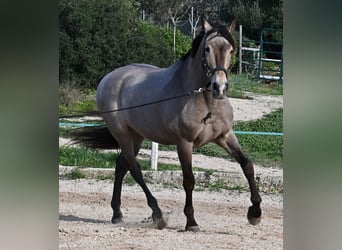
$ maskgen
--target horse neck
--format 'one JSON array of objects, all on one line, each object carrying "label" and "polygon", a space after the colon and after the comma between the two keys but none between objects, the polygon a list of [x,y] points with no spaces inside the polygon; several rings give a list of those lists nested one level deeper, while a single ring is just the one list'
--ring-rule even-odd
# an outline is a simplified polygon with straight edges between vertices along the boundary
[{"label": "horse neck", "polygon": [[205,88],[206,85],[208,80],[204,72],[202,61],[201,57],[202,51],[199,50],[196,54],[195,57],[189,56],[184,63],[184,64],[181,69],[182,81],[182,83],[188,91],[197,90],[200,88]]},{"label": "horse neck", "polygon": [[[188,88],[187,91],[197,90],[200,88],[207,88],[207,83],[208,85],[209,80],[204,70],[204,66],[202,60],[203,50],[201,45],[194,57],[190,56],[186,59],[185,64],[182,69],[183,77],[183,84],[189,87]],[[206,90],[203,94],[203,104],[207,106],[210,110],[212,107],[216,107],[217,103],[221,102],[214,98],[211,92],[206,92]],[[199,103],[197,99],[197,106]]]}]

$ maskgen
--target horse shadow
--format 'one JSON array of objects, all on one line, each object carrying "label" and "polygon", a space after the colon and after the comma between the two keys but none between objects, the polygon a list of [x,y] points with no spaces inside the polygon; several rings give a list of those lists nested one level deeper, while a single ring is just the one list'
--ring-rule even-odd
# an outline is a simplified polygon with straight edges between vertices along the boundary
[{"label": "horse shadow", "polygon": [[84,218],[72,215],[59,214],[59,220],[68,221],[74,221],[90,223],[99,224],[109,224],[110,222],[111,221],[103,220],[94,219]]}]

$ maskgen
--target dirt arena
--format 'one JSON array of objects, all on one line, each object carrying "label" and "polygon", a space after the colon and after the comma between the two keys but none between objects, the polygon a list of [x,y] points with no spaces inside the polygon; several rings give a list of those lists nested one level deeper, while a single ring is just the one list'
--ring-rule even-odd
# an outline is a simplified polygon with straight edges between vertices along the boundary
[{"label": "dirt arena", "polygon": [[123,185],[122,204],[122,210],[124,217],[124,222],[116,225],[110,223],[112,212],[110,205],[113,183],[109,181],[83,179],[77,180],[68,180],[60,179],[59,184],[59,249],[197,249],[283,249],[283,194],[261,194],[263,200],[262,205],[263,213],[261,223],[255,226],[249,224],[246,217],[247,209],[250,204],[248,192],[242,192],[231,190],[212,191],[206,190],[195,190],[193,197],[196,220],[200,227],[201,231],[197,233],[184,231],[186,220],[183,210],[185,198],[185,194],[182,189],[174,188],[168,188],[158,185],[149,184],[150,190],[157,199],[162,210],[168,221],[167,227],[162,230],[155,229],[150,219],[151,211],[147,205],[144,193],[139,186]]},{"label": "dirt arena", "polygon": [[[261,194],[263,201],[261,205],[263,213],[261,223],[255,226],[249,224],[246,217],[248,207],[251,205],[249,192],[242,192],[230,190],[222,190],[218,192],[203,190],[194,190],[193,201],[196,219],[201,231],[197,233],[184,231],[186,220],[183,210],[185,199],[184,189],[168,188],[158,185],[147,184],[157,199],[164,215],[169,220],[166,228],[162,230],[155,229],[150,219],[151,211],[147,204],[144,193],[139,186],[123,186],[122,201],[122,210],[124,217],[124,222],[116,225],[111,224],[112,210],[110,206],[113,185],[112,181],[105,181],[84,179],[78,180],[68,180],[60,179],[59,187],[59,249],[174,249],[178,250],[201,249],[283,249],[283,195],[278,193],[274,194]],[[283,96],[266,96],[247,93],[253,99],[230,99],[234,109],[234,121],[244,121],[257,119],[283,106]],[[222,159],[213,159],[199,155],[194,158],[194,165],[207,168],[213,164],[216,170],[224,171],[228,165],[230,170],[241,170],[237,163],[228,162]],[[273,169],[256,166],[256,172],[267,176],[278,175],[282,176],[282,169]],[[179,164],[178,159],[174,152],[160,152],[160,161]],[[60,139],[60,146],[65,144],[67,140]],[[141,157],[150,153],[143,151]]]}]

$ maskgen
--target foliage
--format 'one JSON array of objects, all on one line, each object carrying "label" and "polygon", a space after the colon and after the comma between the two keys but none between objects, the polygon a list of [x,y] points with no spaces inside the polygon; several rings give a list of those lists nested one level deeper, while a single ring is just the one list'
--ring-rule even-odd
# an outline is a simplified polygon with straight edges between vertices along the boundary
[{"label": "foliage", "polygon": [[130,48],[126,47],[132,27],[131,23],[135,16],[135,12],[130,1],[98,0],[100,1],[83,0],[77,1],[61,0],[59,3],[59,21],[60,43],[60,82],[65,82],[76,83],[80,86],[95,87],[100,78],[108,71],[107,66],[111,68],[121,64],[125,63],[126,53]]},{"label": "foliage", "polygon": [[[157,66],[164,67],[168,66],[174,62],[174,56],[172,50],[172,37],[166,29],[151,25],[138,19],[137,10],[130,1],[102,0],[97,1],[87,0],[74,1],[62,0],[59,3],[59,9],[60,59],[59,63],[60,73],[60,84],[69,84],[73,86],[90,87],[95,88],[102,77],[115,68],[132,63],[149,63]],[[185,37],[181,33],[177,33],[177,57],[190,48],[191,40]]]},{"label": "foliage", "polygon": [[[243,25],[244,32],[247,37],[252,40],[260,40],[260,31],[264,28],[282,29],[283,27],[282,0],[238,0],[234,1],[224,0],[222,6],[221,19],[225,20],[229,20],[233,16],[237,18],[239,23]],[[270,40],[282,43],[282,32],[278,32],[280,33],[273,34],[273,38],[269,37]]]},{"label": "foliage", "polygon": [[64,84],[63,86],[59,86],[59,103],[64,105],[66,106],[70,106],[76,103],[82,99],[82,94],[80,89],[75,87],[73,87],[69,84]]},{"label": "foliage", "polygon": [[69,84],[64,84],[59,86],[59,114],[63,116],[64,115],[79,113],[84,113],[96,110],[95,91],[91,89],[85,89],[81,90],[80,87],[72,86]]},{"label": "foliage", "polygon": [[172,48],[173,48],[173,33],[165,28],[161,28],[147,22],[141,21],[137,23],[137,29],[133,39],[130,42],[130,48],[140,48],[132,51],[134,51],[137,62],[142,62],[146,63],[153,64],[160,67],[167,67],[171,65],[176,59],[180,57],[188,51],[191,47],[191,38],[183,35],[181,32],[177,31],[176,34],[176,55],[174,56]]}]

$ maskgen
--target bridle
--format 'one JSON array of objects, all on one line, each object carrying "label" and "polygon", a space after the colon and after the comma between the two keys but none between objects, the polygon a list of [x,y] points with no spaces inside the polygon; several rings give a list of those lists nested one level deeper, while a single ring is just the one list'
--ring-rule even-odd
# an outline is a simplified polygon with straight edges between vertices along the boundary
[{"label": "bridle", "polygon": [[[227,69],[221,66],[218,66],[212,69],[213,68],[210,68],[206,60],[205,55],[205,49],[203,49],[202,56],[202,60],[203,68],[205,73],[208,78],[208,79],[212,77],[210,76],[213,76],[215,72],[219,71],[223,71],[227,77]],[[220,36],[224,37],[219,33],[216,34],[216,35],[205,41],[206,42],[216,37]],[[210,80],[206,85],[206,88],[208,88],[211,84]],[[206,39],[211,33],[215,32],[215,30],[214,30],[208,34],[204,39]]]}]

